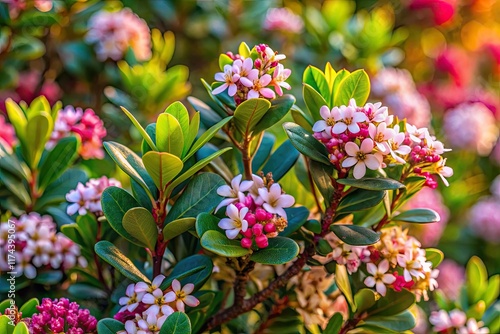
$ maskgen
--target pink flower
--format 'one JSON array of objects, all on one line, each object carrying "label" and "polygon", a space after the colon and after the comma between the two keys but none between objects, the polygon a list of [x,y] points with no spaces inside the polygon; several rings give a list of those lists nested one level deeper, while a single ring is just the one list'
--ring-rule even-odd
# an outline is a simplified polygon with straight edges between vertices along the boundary
[{"label": "pink flower", "polygon": [[215,76],[215,80],[219,81],[224,83],[212,91],[213,94],[216,95],[228,89],[228,96],[234,96],[237,91],[237,87],[236,83],[240,80],[240,75],[236,73],[233,73],[233,66],[229,65],[224,65],[224,72],[216,73]]},{"label": "pink flower", "polygon": [[244,60],[240,58],[233,61],[232,71],[238,75],[240,81],[249,83],[249,88],[252,84],[252,80],[256,79],[259,75],[259,71],[252,66],[254,66],[252,58],[248,58],[244,59]]},{"label": "pink flower", "polygon": [[151,292],[152,293],[147,293],[143,296],[142,301],[145,305],[150,305],[148,309],[143,313],[147,314],[151,314],[158,315],[161,311],[161,314],[167,316],[171,315],[174,311],[172,307],[167,304],[172,301],[167,299],[167,294],[164,295],[161,289],[158,288]]},{"label": "pink flower", "polygon": [[459,328],[457,332],[459,334],[485,334],[490,333],[490,330],[486,327],[481,327],[484,325],[481,321],[477,322],[475,318],[471,318],[467,320],[467,326],[465,327]]},{"label": "pink flower", "polygon": [[465,281],[465,269],[454,261],[446,259],[439,265],[440,270],[440,274],[437,278],[439,288],[449,300],[457,300],[460,293],[460,289],[463,285]]},{"label": "pink flower", "polygon": [[362,141],[360,148],[356,143],[350,142],[346,143],[345,148],[346,153],[349,155],[342,163],[342,167],[350,167],[354,166],[354,170],[353,174],[356,179],[360,179],[365,175],[366,171],[366,167],[372,170],[380,168],[382,160],[383,159],[381,154],[377,152],[373,154],[372,153],[374,145],[372,139],[367,138]]},{"label": "pink flower", "polygon": [[296,202],[293,196],[282,193],[282,190],[280,185],[274,182],[269,189],[265,188],[259,188],[259,194],[262,198],[264,200],[263,207],[267,212],[271,213],[275,213],[286,219],[287,217],[286,213],[284,209],[292,206]]},{"label": "pink flower", "polygon": [[488,197],[480,200],[475,204],[471,208],[468,215],[469,217],[469,225],[471,228],[473,233],[487,241],[496,244],[500,244],[500,215],[498,214],[500,211],[500,199],[495,197]]},{"label": "pink flower", "polygon": [[16,141],[16,137],[14,129],[12,125],[6,122],[5,118],[4,116],[0,114],[0,129],[2,129],[0,132],[0,145],[4,145],[9,148],[13,147]]},{"label": "pink flower", "polygon": [[455,14],[457,5],[457,0],[411,0],[413,1],[409,4],[409,8],[418,10],[425,9],[432,11],[434,21],[436,25],[441,25],[451,20]]},{"label": "pink flower", "polygon": [[370,123],[368,129],[370,137],[371,137],[380,151],[386,154],[388,154],[390,150],[389,146],[387,141],[391,139],[396,135],[394,129],[388,128],[386,122],[382,122],[377,125]]},{"label": "pink flower", "polygon": [[181,285],[178,280],[174,279],[172,283],[172,290],[174,291],[168,292],[165,296],[165,300],[169,302],[174,302],[175,300],[177,310],[185,313],[185,305],[192,307],[199,305],[199,300],[195,297],[190,295],[194,289],[194,284],[190,283],[186,284],[181,290]]},{"label": "pink flower", "polygon": [[214,212],[216,212],[222,207],[227,206],[228,204],[236,202],[238,199],[241,203],[245,201],[245,196],[243,192],[247,191],[254,185],[253,181],[246,180],[242,181],[243,176],[240,174],[235,176],[231,182],[231,187],[227,185],[223,185],[217,189],[217,194],[220,196],[226,197],[217,207]]},{"label": "pink flower", "polygon": [[337,124],[335,123],[342,119],[342,115],[341,110],[337,107],[332,108],[331,110],[325,105],[320,108],[320,114],[323,119],[316,122],[314,125],[312,130],[315,132],[319,132],[324,131],[331,139],[333,127]]},{"label": "pink flower", "polygon": [[274,87],[278,95],[281,96],[283,95],[282,87],[290,91],[291,87],[287,82],[286,84],[285,80],[290,76],[292,70],[288,69],[284,69],[284,67],[282,64],[278,64],[278,65],[275,69],[273,75],[273,79],[271,83]]},{"label": "pink flower", "polygon": [[[349,106],[340,109],[341,115],[340,121],[336,123],[332,130],[334,134],[339,134],[343,133],[347,130],[354,134],[358,133],[360,130],[358,123],[366,121],[367,119],[366,115],[362,112],[358,112],[355,107]],[[339,118],[336,111],[335,111],[334,118],[338,119]],[[332,108],[332,115],[334,112]]]},{"label": "pink flower", "polygon": [[150,284],[144,282],[140,282],[136,283],[134,290],[134,291],[138,293],[143,292],[147,292],[151,293],[156,290],[160,287],[165,277],[164,275],[157,275]]},{"label": "pink flower", "polygon": [[367,263],[367,269],[368,273],[372,275],[365,278],[364,283],[367,287],[372,287],[376,286],[376,291],[383,296],[385,296],[387,290],[386,285],[392,284],[396,279],[395,275],[385,273],[389,270],[389,263],[387,259],[383,259],[378,266],[372,263]]},{"label": "pink flower", "polygon": [[119,299],[119,305],[123,306],[120,310],[119,312],[123,312],[126,310],[130,312],[133,312],[139,305],[139,304],[142,300],[145,294],[145,292],[141,292],[139,293],[135,292],[135,284],[129,284],[126,290],[126,296]]},{"label": "pink flower", "polygon": [[271,89],[266,87],[272,82],[272,78],[269,74],[265,74],[259,78],[254,79],[251,86],[246,86],[248,85],[244,83],[246,82],[241,82],[247,87],[251,88],[247,95],[247,99],[259,98],[261,95],[266,98],[271,98],[269,99],[275,98],[275,93]]},{"label": "pink flower", "polygon": [[443,182],[446,186],[449,186],[449,182],[446,179],[446,177],[451,177],[453,174],[453,170],[451,167],[445,166],[447,158],[441,158],[437,164],[436,168],[436,172],[441,178]]},{"label": "pink flower", "polygon": [[66,196],[66,200],[72,204],[68,206],[67,211],[68,215],[74,215],[77,211],[79,215],[85,215],[90,208],[90,202],[96,197],[97,193],[95,189],[86,187],[82,183],[78,183],[76,190],[71,190]]},{"label": "pink flower", "polygon": [[267,10],[266,16],[263,23],[263,27],[265,30],[276,31],[280,31],[284,33],[290,33],[297,34],[301,32],[304,26],[302,18],[287,7],[282,8],[271,8]]},{"label": "pink flower", "polygon": [[224,218],[219,221],[218,226],[226,231],[226,236],[230,239],[235,239],[240,232],[240,231],[245,232],[248,227],[248,223],[245,217],[249,210],[248,208],[244,207],[240,210],[233,204],[229,204],[226,209],[226,215],[230,218]]}]

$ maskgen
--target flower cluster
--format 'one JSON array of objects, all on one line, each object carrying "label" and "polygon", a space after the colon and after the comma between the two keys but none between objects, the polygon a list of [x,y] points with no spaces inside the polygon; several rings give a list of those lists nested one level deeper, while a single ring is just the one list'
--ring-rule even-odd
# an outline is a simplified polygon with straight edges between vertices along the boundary
[{"label": "flower cluster", "polygon": [[140,61],[148,60],[151,56],[151,43],[150,30],[146,22],[129,9],[126,8],[116,12],[101,11],[92,16],[89,22],[89,30],[85,38],[87,42],[96,44],[96,50],[97,56],[100,61],[104,61],[109,58],[116,61],[122,59],[128,48],[130,47],[134,53],[136,59]]},{"label": "flower cluster", "polygon": [[[275,98],[277,93],[281,97],[284,94],[282,88],[291,89],[290,85],[284,81],[291,75],[291,69],[286,69],[279,62],[287,57],[282,54],[278,54],[265,44],[255,45],[256,55],[255,60],[251,57],[246,58],[240,55],[229,52],[226,54],[233,60],[232,64],[225,65],[223,71],[215,74],[215,80],[223,83],[212,91],[214,95],[219,94],[227,90],[229,96],[232,96],[237,104],[249,99],[261,97],[271,99]],[[270,87],[274,87],[274,92]]]},{"label": "flower cluster", "polygon": [[496,124],[496,120],[492,112],[482,103],[467,103],[461,104],[454,108],[447,111],[444,117],[444,130],[449,142],[451,146],[461,149],[470,150],[482,156],[486,156],[490,154],[499,136],[499,129]]},{"label": "flower cluster", "polygon": [[497,212],[500,212],[500,176],[497,177],[492,184],[491,189],[493,196],[486,197],[481,199],[470,208],[469,215],[469,225],[472,229],[474,234],[475,234],[487,241],[496,244],[500,244],[500,217]]},{"label": "flower cluster", "polygon": [[282,8],[270,8],[267,12],[263,24],[263,29],[270,31],[278,31],[284,33],[288,33],[297,34],[301,32],[304,27],[304,23],[301,17],[288,8],[284,7]]},{"label": "flower cluster", "polygon": [[449,312],[442,310],[432,312],[429,318],[430,323],[434,326],[433,331],[447,333],[452,329],[455,329],[457,334],[467,334],[471,333],[478,334],[482,334],[491,333],[487,327],[482,327],[483,323],[476,320],[477,319],[471,318],[467,319],[467,315],[463,311],[456,309]]},{"label": "flower cluster", "polygon": [[67,299],[63,298],[52,300],[48,298],[43,298],[41,305],[37,306],[38,313],[32,316],[29,326],[30,333],[34,334],[57,333],[77,334],[90,333],[97,333],[97,321],[95,317],[91,316],[89,310],[85,309],[81,309],[79,305],[75,302],[71,302]]},{"label": "flower cluster", "polygon": [[82,183],[78,183],[77,188],[66,194],[66,200],[71,203],[67,208],[67,214],[71,216],[78,212],[79,215],[84,215],[90,212],[99,215],[102,213],[101,198],[103,191],[109,186],[121,187],[121,183],[117,180],[110,178],[108,179],[105,175],[98,179],[90,179],[84,186]]},{"label": "flower cluster", "polygon": [[327,255],[327,260],[333,260],[339,264],[345,265],[350,274],[357,272],[361,266],[365,264],[363,273],[367,275],[364,280],[365,285],[375,289],[380,295],[385,296],[388,286],[396,291],[400,291],[404,288],[409,290],[416,294],[418,300],[423,298],[428,301],[428,290],[433,291],[437,286],[436,278],[440,270],[432,269],[432,263],[426,259],[426,252],[415,238],[407,235],[408,230],[403,230],[399,225],[382,229],[379,243],[369,246],[351,246],[344,243],[332,233],[325,238],[332,246],[333,252]]},{"label": "flower cluster", "polygon": [[47,145],[49,149],[54,147],[60,139],[74,134],[81,138],[82,145],[81,145],[79,153],[83,159],[90,159],[95,158],[100,159],[104,158],[104,152],[102,148],[102,139],[106,136],[107,132],[102,121],[91,108],[84,111],[80,108],[76,108],[70,105],[69,105],[59,111],[50,140]]},{"label": "flower cluster", "polygon": [[232,179],[231,186],[225,185],[218,188],[217,193],[225,198],[216,209],[217,212],[221,207],[226,206],[226,218],[221,219],[218,226],[225,230],[226,234],[229,239],[234,239],[241,235],[241,245],[245,248],[252,248],[255,241],[255,246],[259,248],[266,248],[268,245],[268,239],[275,237],[287,227],[287,216],[284,209],[292,206],[296,200],[290,195],[284,194],[279,184],[273,182],[272,177],[269,176],[265,178],[255,175],[252,176],[252,181],[248,180],[242,181],[242,176],[241,174]]},{"label": "flower cluster", "polygon": [[427,178],[426,185],[433,188],[437,185],[431,174],[438,174],[446,185],[449,185],[445,178],[450,176],[454,173],[450,167],[445,166],[446,160],[440,156],[449,149],[444,149],[443,144],[430,134],[427,128],[418,128],[406,122],[396,123],[393,116],[389,116],[387,107],[383,107],[381,103],[368,103],[363,107],[358,107],[352,98],[348,106],[335,107],[330,110],[327,106],[322,106],[319,113],[323,119],[313,125],[314,137],[323,143],[329,151],[329,159],[339,172],[346,173],[353,167],[353,176],[358,180],[366,174],[366,169],[376,170],[385,167],[390,164],[402,164],[409,163],[414,173]]},{"label": "flower cluster", "polygon": [[199,300],[190,294],[194,291],[194,285],[189,283],[182,287],[180,282],[174,278],[170,287],[165,290],[159,289],[166,276],[159,275],[149,284],[142,282],[131,284],[127,287],[125,296],[119,299],[119,303],[122,307],[119,312],[115,315],[115,319],[125,323],[125,330],[117,333],[122,334],[134,334],[138,333],[149,334],[158,334],[165,320],[175,311],[185,312],[185,306],[195,307],[199,304]]},{"label": "flower cluster", "polygon": [[7,148],[12,148],[16,141],[16,138],[14,129],[12,125],[7,122],[6,121],[4,116],[0,114],[0,127],[2,130],[0,133],[0,146],[3,146]]},{"label": "flower cluster", "polygon": [[431,112],[429,103],[426,98],[417,91],[416,87],[411,75],[406,69],[387,68],[380,71],[372,80],[372,93],[393,111],[397,117],[401,119],[406,118],[410,123],[420,127],[425,127],[430,124],[431,116]]},{"label": "flower cluster", "polygon": [[11,223],[15,223],[15,237],[14,241],[15,247],[16,266],[15,270],[10,270],[17,272],[17,276],[24,275],[31,280],[37,276],[37,268],[66,269],[74,267],[77,262],[82,267],[86,267],[87,263],[84,257],[80,256],[80,249],[78,245],[73,242],[61,233],[56,233],[56,225],[50,216],[42,216],[37,213],[34,212],[22,215],[18,220],[14,218],[7,222],[0,223],[0,249],[2,249],[0,260],[0,269],[9,271],[9,266],[7,259],[8,250],[8,230]]},{"label": "flower cluster", "polygon": [[462,266],[450,259],[445,259],[439,266],[440,270],[440,274],[437,278],[439,289],[444,294],[447,299],[452,300],[456,300],[459,298],[460,290],[465,283],[465,270]]}]

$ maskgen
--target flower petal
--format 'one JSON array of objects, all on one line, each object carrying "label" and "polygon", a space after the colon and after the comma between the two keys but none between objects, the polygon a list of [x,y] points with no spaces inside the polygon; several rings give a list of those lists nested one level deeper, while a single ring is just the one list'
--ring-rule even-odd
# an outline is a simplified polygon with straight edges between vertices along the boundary
[{"label": "flower petal", "polygon": [[350,167],[356,164],[359,161],[356,158],[352,157],[347,157],[342,163],[342,167]]},{"label": "flower petal", "polygon": [[180,282],[176,279],[175,278],[172,282],[171,286],[172,286],[173,291],[175,291],[176,292],[181,290],[181,286]]},{"label": "flower petal", "polygon": [[360,162],[357,163],[354,168],[353,174],[356,179],[361,179],[366,173],[366,167],[365,163],[360,161]]},{"label": "flower petal", "polygon": [[375,286],[376,282],[374,278],[375,277],[369,276],[365,278],[364,283],[366,286],[371,287]]},{"label": "flower petal", "polygon": [[376,155],[368,154],[365,159],[364,162],[368,168],[372,170],[376,170],[380,167],[380,163],[378,159],[374,156]]},{"label": "flower petal", "polygon": [[184,302],[185,304],[191,307],[195,307],[199,305],[200,301],[195,297],[190,295],[185,297]]},{"label": "flower petal", "polygon": [[347,128],[347,125],[345,123],[341,122],[337,122],[334,126],[332,132],[335,134],[340,134],[345,132]]},{"label": "flower petal", "polygon": [[226,236],[230,239],[235,239],[238,235],[240,231],[239,229],[229,229],[224,232],[226,232]]},{"label": "flower petal", "polygon": [[182,292],[183,290],[185,294],[189,294],[193,292],[194,288],[194,284],[193,283],[189,283],[185,285],[182,289]]},{"label": "flower petal", "polygon": [[346,142],[345,149],[346,153],[350,156],[355,157],[360,150],[360,148],[356,144],[352,142],[348,142],[347,144]]}]

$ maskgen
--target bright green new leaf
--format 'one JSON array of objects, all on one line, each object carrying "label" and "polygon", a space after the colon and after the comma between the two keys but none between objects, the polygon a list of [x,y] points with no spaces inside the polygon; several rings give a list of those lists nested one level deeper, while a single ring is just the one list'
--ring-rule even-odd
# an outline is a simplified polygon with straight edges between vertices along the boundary
[{"label": "bright green new leaf", "polygon": [[340,86],[341,82],[350,75],[350,72],[345,69],[341,69],[343,70],[338,71],[334,80],[332,88],[331,96],[331,100],[332,106],[340,106],[334,103],[334,102],[339,94]]},{"label": "bright green new leaf", "polygon": [[370,308],[375,304],[377,299],[375,293],[372,289],[364,288],[362,289],[361,289],[356,293],[354,297],[354,301],[357,307],[357,313],[361,313]]},{"label": "bright green new leaf", "polygon": [[327,81],[329,87],[330,99],[332,102],[333,98],[331,95],[333,94],[332,90],[335,78],[336,78],[337,74],[335,70],[333,68],[330,62],[327,62],[325,68],[325,73],[324,71],[326,81]]},{"label": "bright green new leaf", "polygon": [[203,248],[221,256],[228,257],[241,257],[250,254],[251,251],[249,249],[243,248],[238,240],[231,240],[225,235],[219,232],[214,230],[210,230],[205,232],[202,236],[200,241]]},{"label": "bright green new leaf", "polygon": [[188,316],[183,312],[174,312],[173,314],[169,315],[160,330],[160,334],[191,334],[191,324]]},{"label": "bright green new leaf", "polygon": [[153,150],[158,151],[158,149],[149,135],[133,115],[132,113],[128,111],[125,107],[121,107],[122,110],[130,120],[139,132],[145,141]]},{"label": "bright green new leaf", "polygon": [[311,114],[314,121],[322,119],[320,115],[320,108],[323,106],[329,106],[329,105],[323,96],[312,87],[304,82],[303,87],[303,98],[308,110]]},{"label": "bright green new leaf", "polygon": [[26,133],[27,119],[25,114],[18,104],[8,97],[5,102],[6,111],[10,121],[14,128],[17,136],[20,140],[22,144],[26,137]]},{"label": "bright green new leaf", "polygon": [[129,209],[124,215],[122,223],[125,230],[131,235],[132,235],[142,243],[146,248],[154,251],[158,236],[158,229],[155,220],[150,211],[147,210],[147,209],[140,207]]},{"label": "bright green new leaf", "polygon": [[286,132],[286,133],[294,147],[301,153],[316,161],[329,165],[331,163],[328,157],[328,153],[324,145],[314,138],[311,134],[307,132],[297,124],[290,122],[282,124]]},{"label": "bright green new leaf", "polygon": [[199,130],[201,113],[199,112],[195,112],[190,122],[189,126],[188,133],[185,139],[183,154],[183,158],[186,155],[194,141],[195,140]]},{"label": "bright green new leaf", "polygon": [[224,69],[225,65],[232,65],[233,63],[233,59],[228,56],[229,55],[224,54],[220,54],[219,59],[219,66],[220,70],[224,72]]},{"label": "bright green new leaf", "polygon": [[142,158],[145,167],[149,174],[153,180],[156,186],[160,190],[165,190],[170,183],[179,173],[183,167],[183,163],[178,156],[169,153],[163,152],[150,151],[145,154]]},{"label": "bright green new leaf", "polygon": [[370,81],[368,76],[364,70],[356,70],[343,80],[340,84],[339,91],[335,97],[334,104],[336,106],[344,105],[348,105],[351,98],[355,99],[358,106],[363,106],[365,103],[370,93]]},{"label": "bright green new leaf", "polygon": [[346,267],[342,265],[337,264],[335,272],[335,281],[337,286],[344,296],[348,302],[350,306],[352,312],[356,312],[356,305],[353,298],[352,291]]},{"label": "bright green new leaf", "polygon": [[249,135],[257,124],[271,107],[271,104],[268,100],[260,98],[255,99],[250,99],[243,102],[235,109],[233,120],[235,125],[238,130],[244,135]]},{"label": "bright green new leaf", "polygon": [[323,334],[338,334],[342,326],[343,322],[343,318],[341,313],[337,312],[330,318],[330,319],[324,331],[323,330]]},{"label": "bright green new leaf", "polygon": [[328,81],[327,81],[324,73],[319,69],[311,65],[309,65],[304,72],[303,77],[303,82],[311,86],[315,90],[323,97],[325,101],[330,101],[330,89]]},{"label": "bright green new leaf", "polygon": [[107,241],[99,241],[94,248],[96,253],[105,261],[116,269],[123,275],[131,280],[136,283],[141,281],[143,282],[150,283],[150,281],[132,262],[129,258],[125,255],[115,246],[111,243]]},{"label": "bright green new leaf", "polygon": [[361,226],[355,225],[346,225],[334,224],[330,226],[330,230],[332,230],[338,238],[347,244],[356,246],[369,245],[373,244],[380,240],[379,234],[370,229]]},{"label": "bright green new leaf", "polygon": [[439,214],[433,210],[423,208],[425,209],[414,209],[405,211],[391,219],[393,221],[401,221],[411,223],[417,223],[422,224],[439,222],[440,218]]},{"label": "bright green new leaf", "polygon": [[238,53],[243,57],[246,58],[250,57],[251,51],[249,47],[245,42],[241,42],[238,49]]},{"label": "bright green new leaf", "polygon": [[156,144],[158,148],[161,152],[165,152],[170,153],[178,157],[182,156],[184,145],[184,135],[181,126],[179,122],[173,115],[166,113],[159,115],[157,120],[156,133]]},{"label": "bright green new leaf", "polygon": [[470,258],[467,264],[466,269],[467,294],[471,303],[476,303],[480,299],[484,292],[487,288],[488,284],[488,274],[485,266],[481,259],[476,256]]},{"label": "bright green new leaf", "polygon": [[172,221],[165,225],[163,229],[163,236],[165,241],[170,240],[178,236],[192,228],[195,225],[196,219],[192,217],[188,217],[190,218],[183,218]]},{"label": "bright green new leaf", "polygon": [[173,115],[176,118],[180,125],[183,134],[184,140],[186,143],[189,135],[189,128],[190,124],[189,114],[186,108],[181,102],[178,101],[171,104],[171,105],[166,108],[165,113]]},{"label": "bright green new leaf", "polygon": [[259,250],[255,252],[251,255],[250,259],[258,263],[272,265],[284,264],[289,262],[296,258],[299,252],[299,247],[297,243],[293,240],[285,237],[278,236],[278,237],[268,239],[269,244],[268,247]]},{"label": "bright green new leaf", "polygon": [[35,115],[38,115],[44,112],[51,114],[52,110],[49,102],[45,96],[42,95],[37,97],[30,103],[29,110],[28,119],[29,119]]},{"label": "bright green new leaf", "polygon": [[13,334],[29,334],[29,331],[27,326],[26,323],[22,322],[18,322],[20,323],[17,323],[14,329]]},{"label": "bright green new leaf", "polygon": [[20,313],[22,313],[23,318],[28,318],[32,316],[33,314],[38,313],[38,311],[36,307],[40,304],[38,299],[36,298],[32,298],[24,303],[19,310]]},{"label": "bright green new leaf", "polygon": [[48,112],[41,112],[29,119],[26,128],[26,140],[28,156],[27,159],[29,164],[33,169],[37,166],[39,162],[46,143],[49,138],[53,128],[53,122],[51,117]]},{"label": "bright green new leaf", "polygon": [[188,152],[183,158],[182,161],[184,162],[188,159],[194,154],[214,136],[215,136],[220,129],[228,122],[233,118],[231,117],[227,117],[222,120],[215,125],[210,128],[201,135],[194,143]]}]

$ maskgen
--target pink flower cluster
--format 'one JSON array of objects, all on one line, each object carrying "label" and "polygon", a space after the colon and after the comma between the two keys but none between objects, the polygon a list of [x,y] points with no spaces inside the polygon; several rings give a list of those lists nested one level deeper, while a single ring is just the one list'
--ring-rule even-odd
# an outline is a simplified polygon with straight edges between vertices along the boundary
[{"label": "pink flower cluster", "polygon": [[74,134],[81,138],[82,143],[79,153],[83,159],[100,159],[104,158],[104,151],[102,148],[102,139],[106,136],[107,132],[101,119],[97,116],[93,110],[88,108],[84,111],[80,108],[69,105],[59,111],[50,140],[47,145],[49,149],[53,148],[61,138],[67,137]]},{"label": "pink flower cluster", "polygon": [[0,114],[0,129],[2,129],[2,131],[0,131],[0,146],[4,146],[7,148],[12,148],[14,145],[16,141],[16,137],[15,132],[13,126],[6,121],[4,116]]},{"label": "pink flower cluster", "polygon": [[66,200],[71,203],[67,208],[67,214],[71,216],[78,212],[79,215],[84,215],[88,212],[99,215],[102,213],[101,198],[103,191],[109,186],[121,187],[121,183],[117,180],[110,178],[108,179],[105,175],[98,179],[90,179],[84,186],[82,183],[78,183],[77,188],[66,194]]},{"label": "pink flower cluster", "polygon": [[444,117],[444,129],[446,136],[452,147],[466,150],[470,150],[482,156],[486,156],[490,154],[499,136],[500,131],[493,113],[482,103],[467,103],[461,104],[454,108],[447,111]]},{"label": "pink flower cluster", "polygon": [[[73,242],[61,233],[56,233],[56,225],[50,216],[42,216],[37,213],[34,212],[22,215],[19,219],[13,218],[7,222],[0,223],[0,249],[2,250],[0,258],[0,270],[5,271],[13,271],[17,272],[17,277],[23,275],[30,279],[37,277],[37,268],[42,269],[69,269],[74,267],[78,263],[82,267],[86,267],[87,263],[84,257],[80,256],[80,249],[78,245]],[[11,254],[9,245],[9,229],[12,229],[12,224],[14,224],[15,235],[14,242],[15,248],[16,266],[15,270],[9,270],[7,255]]]},{"label": "pink flower cluster", "polygon": [[146,22],[134,13],[128,7],[119,11],[113,12],[101,11],[92,16],[89,22],[89,30],[85,38],[88,43],[95,43],[97,56],[100,61],[104,61],[108,58],[117,61],[122,59],[128,48],[131,48],[137,60],[145,61],[151,58],[151,41],[150,30]]},{"label": "pink flower cluster", "polygon": [[298,34],[302,31],[304,27],[304,23],[301,17],[293,12],[292,10],[286,7],[281,8],[272,8],[268,9],[263,24],[263,29],[270,31],[278,31],[283,33],[287,33]]},{"label": "pink flower cluster", "polygon": [[231,186],[225,185],[218,188],[217,193],[225,198],[216,209],[217,212],[221,207],[226,206],[226,218],[221,219],[218,226],[226,231],[226,236],[230,239],[234,239],[241,235],[241,246],[245,248],[251,248],[255,245],[258,248],[266,248],[268,245],[268,239],[275,237],[287,227],[287,216],[284,209],[292,206],[295,202],[294,198],[290,195],[284,194],[279,184],[272,181],[272,179],[265,178],[255,175],[252,176],[252,180],[243,180],[241,174],[232,179]]},{"label": "pink flower cluster", "polygon": [[372,79],[371,88],[372,94],[379,99],[393,111],[396,116],[401,119],[406,118],[408,122],[419,127],[424,127],[429,126],[431,118],[431,112],[429,103],[426,98],[417,91],[415,84],[410,73],[406,69],[386,68],[378,72],[376,76]]},{"label": "pink flower cluster", "polygon": [[368,103],[363,107],[358,107],[352,98],[348,106],[335,107],[330,110],[327,106],[322,106],[319,113],[323,119],[313,125],[314,137],[323,143],[329,152],[329,158],[332,163],[341,174],[347,174],[352,167],[354,177],[360,180],[366,173],[366,169],[376,170],[385,167],[390,164],[409,164],[415,174],[426,177],[427,181],[426,185],[433,188],[437,185],[431,174],[438,174],[446,185],[449,185],[445,178],[453,175],[453,170],[445,165],[446,160],[440,155],[449,150],[445,149],[443,144],[430,134],[427,128],[418,128],[406,122],[403,129],[399,123],[395,123],[393,116],[389,116],[387,107],[383,107],[380,102],[374,104]]},{"label": "pink flower cluster", "polygon": [[500,211],[500,176],[499,174],[492,184],[491,189],[493,196],[486,197],[480,200],[472,206],[469,212],[469,225],[474,233],[490,243],[500,244],[500,215],[498,214]]},{"label": "pink flower cluster", "polygon": [[35,334],[55,333],[78,334],[97,333],[97,319],[90,314],[88,309],[81,309],[79,305],[75,302],[71,302],[67,299],[63,298],[52,300],[48,298],[43,298],[41,305],[37,306],[38,313],[34,314],[31,319],[29,326],[30,333]]},{"label": "pink flower cluster", "polygon": [[462,311],[458,309],[454,309],[448,313],[446,310],[433,311],[429,318],[430,323],[434,326],[433,330],[440,333],[448,333],[454,329],[457,334],[482,334],[491,333],[487,327],[482,327],[483,323],[476,320],[477,319],[471,318],[467,319],[467,315]]},{"label": "pink flower cluster", "polygon": [[173,313],[177,311],[185,312],[185,306],[195,307],[199,304],[199,300],[190,294],[194,291],[194,285],[189,283],[182,287],[180,282],[174,278],[170,287],[163,291],[160,287],[166,276],[159,275],[149,284],[142,282],[131,284],[127,287],[125,296],[119,299],[119,303],[122,307],[114,318],[125,323],[125,330],[117,333],[120,334],[158,334],[165,320]]},{"label": "pink flower cluster", "polygon": [[[270,47],[264,44],[261,44],[254,47],[257,54],[257,58],[245,58],[241,55],[228,52],[227,55],[233,59],[233,63],[225,65],[223,71],[215,74],[215,80],[223,84],[216,88],[211,92],[215,95],[219,94],[227,90],[229,96],[233,97],[237,104],[249,99],[261,97],[271,99],[275,98],[277,93],[280,97],[284,94],[282,88],[291,89],[290,85],[284,81],[291,75],[291,69],[286,69],[279,62],[287,57],[274,51]],[[270,87],[274,87],[274,92]]]},{"label": "pink flower cluster", "polygon": [[455,301],[459,298],[460,290],[465,282],[465,268],[460,265],[452,260],[446,258],[439,266],[440,270],[440,274],[437,278],[439,288],[449,300]]},{"label": "pink flower cluster", "polygon": [[[352,246],[344,243],[332,233],[325,237],[334,250],[327,255],[326,260],[333,260],[339,264],[345,265],[350,274],[357,272],[361,266],[365,275],[364,284],[369,287],[373,288],[384,297],[389,287],[396,291],[400,291],[404,288],[416,294],[418,301],[422,298],[428,300],[428,290],[433,291],[437,286],[436,278],[440,270],[432,269],[432,263],[426,259],[426,252],[415,238],[407,235],[408,230],[403,230],[399,225],[382,229],[380,239],[376,244],[368,246]],[[364,269],[361,264],[365,264]]]}]

